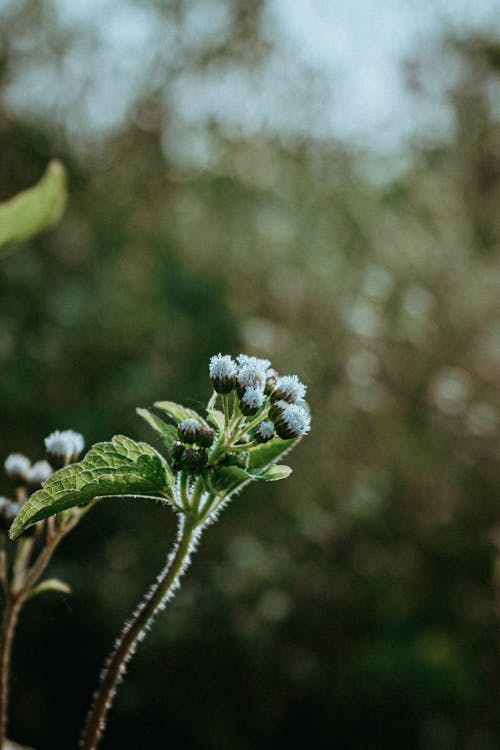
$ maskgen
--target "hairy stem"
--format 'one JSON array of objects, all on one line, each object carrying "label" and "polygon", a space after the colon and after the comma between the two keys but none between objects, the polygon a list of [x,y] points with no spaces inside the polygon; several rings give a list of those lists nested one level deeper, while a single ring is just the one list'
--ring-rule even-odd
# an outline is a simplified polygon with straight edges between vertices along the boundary
[{"label": "hairy stem", "polygon": [[16,626],[20,610],[22,606],[22,599],[10,597],[6,600],[0,636],[0,748],[4,747],[6,737],[9,691],[9,685],[10,663],[13,639]]},{"label": "hairy stem", "polygon": [[181,515],[179,525],[177,541],[175,546],[158,578],[126,624],[114,647],[101,675],[101,680],[88,716],[81,740],[80,747],[84,750],[95,750],[98,746],[105,725],[107,714],[111,706],[117,687],[124,673],[126,665],[134,652],[138,641],[142,639],[158,611],[164,607],[178,586],[180,578],[190,562],[190,556],[201,533],[201,527],[193,520]]}]

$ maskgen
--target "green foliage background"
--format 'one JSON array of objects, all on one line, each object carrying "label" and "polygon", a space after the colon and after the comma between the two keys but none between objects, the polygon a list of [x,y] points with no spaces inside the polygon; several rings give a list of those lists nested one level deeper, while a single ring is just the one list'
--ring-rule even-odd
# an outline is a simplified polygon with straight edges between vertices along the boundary
[{"label": "green foliage background", "polygon": [[[500,210],[499,40],[493,36],[444,41],[439,60],[458,60],[460,75],[444,96],[453,110],[453,126],[444,138],[422,139],[407,146],[405,167],[370,173],[371,155],[334,141],[236,133],[214,123],[206,127],[214,157],[207,169],[181,166],[165,146],[164,132],[176,114],[161,106],[159,92],[141,90],[124,126],[82,147],[48,116],[38,118],[5,107],[0,114],[0,201],[36,182],[51,157],[61,158],[68,170],[70,203],[60,227],[30,242],[0,263],[0,455],[19,450],[41,458],[43,437],[55,428],[74,428],[85,434],[88,444],[122,433],[157,444],[133,410],[167,398],[196,407],[208,398],[207,360],[215,351],[269,355],[281,372],[296,371],[309,386],[314,429],[291,459],[295,473],[288,481],[247,490],[207,534],[177,600],[141,647],[116,702],[103,748],[153,748],[181,741],[187,750],[322,747],[367,750],[492,750],[500,738],[500,674],[498,448],[500,357],[499,265]],[[43,750],[73,747],[103,658],[123,620],[158,569],[175,533],[174,516],[145,502],[109,501],[92,512],[59,552],[50,572],[70,582],[74,595],[35,600],[26,611],[17,636],[14,658],[12,737]],[[25,3],[3,14],[2,84],[5,88],[23,60],[18,41],[42,28],[45,41],[31,55],[61,54],[67,40],[49,3]],[[263,55],[258,2],[238,16],[223,47],[209,51],[231,64]],[[182,13],[165,2],[163,23],[180,25]],[[209,64],[201,52],[188,66]]]}]

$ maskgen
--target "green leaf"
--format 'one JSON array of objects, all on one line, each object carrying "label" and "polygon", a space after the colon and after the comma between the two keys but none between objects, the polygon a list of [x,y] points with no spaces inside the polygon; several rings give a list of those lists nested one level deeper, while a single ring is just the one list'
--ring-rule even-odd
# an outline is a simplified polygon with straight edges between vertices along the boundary
[{"label": "green leaf", "polygon": [[225,421],[224,414],[220,411],[215,409],[211,409],[207,411],[207,421],[214,427],[215,427],[219,434],[223,433],[225,425]]},{"label": "green leaf", "polygon": [[222,466],[215,468],[211,476],[211,482],[215,490],[226,492],[231,491],[239,485],[251,480],[253,478],[246,469],[237,466]]},{"label": "green leaf", "polygon": [[266,469],[260,474],[260,478],[266,481],[277,481],[288,477],[292,472],[291,467],[281,464],[277,465],[272,465]]},{"label": "green leaf", "polygon": [[178,424],[185,419],[195,419],[201,424],[205,426],[207,425],[206,421],[194,410],[183,406],[174,402],[168,401],[161,401],[159,402],[155,402],[154,406],[161,411],[165,412],[170,418]]},{"label": "green leaf", "polygon": [[291,474],[292,470],[289,466],[281,465],[273,465],[265,469],[255,469],[251,470],[236,466],[221,466],[214,470],[211,480],[214,488],[225,493],[232,492],[239,487],[250,481],[276,481],[286,478]]},{"label": "green leaf", "polygon": [[143,418],[155,432],[157,432],[168,449],[178,438],[178,433],[176,428],[172,425],[168,424],[153,413],[146,409],[140,408],[136,409],[137,414]]},{"label": "green leaf", "polygon": [[250,453],[249,464],[249,469],[256,469],[263,468],[275,463],[289,452],[299,442],[300,438],[294,438],[287,440],[283,440],[279,437],[275,437],[270,441],[251,449]]},{"label": "green leaf", "polygon": [[39,594],[49,591],[56,591],[62,593],[69,594],[71,593],[71,589],[68,584],[60,580],[55,578],[50,578],[52,579],[47,579],[42,582],[32,590],[29,596],[31,598]]},{"label": "green leaf", "polygon": [[173,477],[170,467],[156,450],[144,442],[136,442],[124,436],[115,436],[111,442],[98,443],[90,450],[83,460],[57,471],[47,480],[42,489],[35,492],[21,509],[11,527],[10,534],[11,538],[15,538],[26,528],[36,522],[54,514],[83,504],[95,497],[118,495],[125,496],[142,496],[157,500],[167,500],[173,488]]},{"label": "green leaf", "polygon": [[57,223],[63,214],[67,202],[66,175],[63,165],[58,160],[53,160],[48,166],[40,181],[34,186],[18,194],[9,200],[0,204],[0,245],[25,240],[41,231],[48,229]]}]

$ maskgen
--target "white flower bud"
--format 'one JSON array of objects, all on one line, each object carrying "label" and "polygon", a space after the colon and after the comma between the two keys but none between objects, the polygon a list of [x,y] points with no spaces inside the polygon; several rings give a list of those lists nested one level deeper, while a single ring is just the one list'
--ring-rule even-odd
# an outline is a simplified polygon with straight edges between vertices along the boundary
[{"label": "white flower bud", "polygon": [[307,390],[307,387],[300,381],[296,375],[286,375],[280,377],[277,379],[275,388],[271,396],[272,401],[284,400],[290,403],[296,403],[304,398]]},{"label": "white flower bud", "polygon": [[225,394],[230,392],[234,386],[237,367],[230,355],[223,355],[220,353],[211,357],[209,365],[209,375],[215,391],[221,394]]},{"label": "white flower bud", "polygon": [[4,464],[5,471],[8,477],[13,480],[27,482],[27,474],[31,465],[30,460],[25,455],[18,453],[13,453],[8,456],[5,461]]},{"label": "white flower bud", "polygon": [[265,396],[263,390],[259,388],[247,387],[240,402],[240,411],[246,416],[255,414],[265,401]]},{"label": "white flower bud", "polygon": [[55,459],[66,461],[73,461],[77,459],[79,455],[83,450],[85,445],[83,436],[79,433],[72,430],[66,430],[62,431],[56,430],[45,439],[45,446],[48,454]]},{"label": "white flower bud", "polygon": [[53,469],[47,461],[41,460],[42,461],[35,462],[29,469],[27,473],[27,480],[29,484],[35,487],[41,486],[53,473]]},{"label": "white flower bud", "polygon": [[269,421],[261,421],[255,430],[255,434],[256,440],[260,443],[265,443],[269,441],[273,438],[275,433],[275,429],[273,423]]},{"label": "white flower bud", "polygon": [[310,431],[310,417],[306,410],[301,405],[286,403],[286,407],[282,411],[275,423],[276,431],[279,437],[283,439],[288,439],[300,436],[306,434]]}]

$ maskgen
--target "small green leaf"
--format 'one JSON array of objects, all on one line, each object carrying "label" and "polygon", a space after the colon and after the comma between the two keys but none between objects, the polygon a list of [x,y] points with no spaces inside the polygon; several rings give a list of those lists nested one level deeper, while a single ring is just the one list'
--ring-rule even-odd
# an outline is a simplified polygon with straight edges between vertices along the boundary
[{"label": "small green leaf", "polygon": [[276,462],[281,458],[299,442],[300,438],[294,438],[287,440],[283,440],[278,437],[276,437],[267,443],[263,444],[251,449],[250,453],[249,464],[249,469],[257,469],[266,467]]},{"label": "small green leaf", "polygon": [[157,500],[167,500],[173,488],[173,477],[170,467],[158,452],[146,443],[134,441],[124,436],[115,436],[111,442],[99,443],[93,446],[82,461],[68,466],[56,472],[47,480],[42,489],[35,492],[19,512],[10,530],[10,538],[15,538],[26,528],[36,522],[54,514],[83,504],[95,497],[119,495],[124,496],[141,496]]},{"label": "small green leaf", "polygon": [[233,492],[239,487],[250,481],[276,481],[286,478],[291,474],[292,470],[289,466],[281,465],[273,465],[264,469],[255,469],[251,470],[236,466],[220,466],[214,472],[211,480],[214,488],[225,493],[229,492]]},{"label": "small green leaf", "polygon": [[177,423],[189,418],[197,420],[200,424],[207,425],[206,421],[194,410],[170,401],[162,401],[158,402],[155,402],[154,406],[161,411],[165,412],[171,419]]},{"label": "small green leaf", "polygon": [[272,465],[266,469],[260,474],[260,478],[266,481],[277,481],[288,477],[292,472],[291,467],[281,464],[277,465]]},{"label": "small green leaf", "polygon": [[214,470],[211,476],[211,481],[214,488],[219,491],[226,492],[234,490],[239,485],[252,479],[253,478],[246,469],[237,466],[221,466],[214,469]]},{"label": "small green leaf", "polygon": [[63,214],[66,204],[67,198],[65,169],[59,161],[53,160],[48,166],[43,176],[36,185],[18,194],[9,200],[0,204],[0,245],[25,240],[43,230],[48,229],[57,223]]},{"label": "small green leaf", "polygon": [[155,432],[157,432],[168,449],[178,438],[177,429],[172,425],[168,424],[153,413],[146,409],[140,408],[136,409],[137,414],[143,418]]},{"label": "small green leaf", "polygon": [[71,594],[71,589],[68,584],[60,580],[55,578],[50,578],[52,579],[47,579],[42,582],[32,590],[30,594],[30,598],[42,593],[49,591],[54,591],[67,594]]},{"label": "small green leaf", "polygon": [[223,434],[225,426],[225,421],[224,414],[220,411],[215,409],[211,409],[207,411],[207,421],[214,427],[215,427],[219,434]]}]

